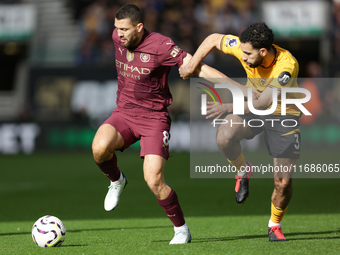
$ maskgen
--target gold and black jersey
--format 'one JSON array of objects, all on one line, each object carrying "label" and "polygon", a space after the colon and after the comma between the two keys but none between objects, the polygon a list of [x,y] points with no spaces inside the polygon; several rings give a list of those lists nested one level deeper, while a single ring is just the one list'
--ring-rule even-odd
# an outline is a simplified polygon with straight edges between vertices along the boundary
[{"label": "gold and black jersey", "polygon": [[[279,90],[284,87],[298,87],[297,80],[299,65],[297,61],[290,52],[273,44],[276,52],[276,55],[274,60],[270,66],[265,68],[261,66],[254,68],[249,67],[242,59],[243,52],[240,47],[240,39],[236,36],[230,35],[226,35],[222,38],[221,45],[221,50],[225,53],[234,56],[239,59],[247,75],[247,82],[246,86],[253,88],[260,94],[268,87],[275,87]],[[294,104],[287,104],[286,114],[289,115],[300,116],[301,112]],[[287,93],[287,99],[302,98],[301,93]],[[278,101],[278,105],[273,115],[281,115],[281,98],[279,95]]]}]

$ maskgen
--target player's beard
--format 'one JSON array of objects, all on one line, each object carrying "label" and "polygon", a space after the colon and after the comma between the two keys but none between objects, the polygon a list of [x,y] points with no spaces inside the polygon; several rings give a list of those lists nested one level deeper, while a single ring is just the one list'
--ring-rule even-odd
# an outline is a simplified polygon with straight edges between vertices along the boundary
[{"label": "player's beard", "polygon": [[127,39],[126,43],[122,43],[122,46],[128,49],[133,48],[138,43],[138,39],[139,41],[137,30],[135,33],[131,34],[130,38],[127,38]]},{"label": "player's beard", "polygon": [[254,63],[249,65],[249,67],[254,68],[255,68],[261,65],[263,61],[263,57],[260,56],[260,53],[258,57],[254,62]]}]

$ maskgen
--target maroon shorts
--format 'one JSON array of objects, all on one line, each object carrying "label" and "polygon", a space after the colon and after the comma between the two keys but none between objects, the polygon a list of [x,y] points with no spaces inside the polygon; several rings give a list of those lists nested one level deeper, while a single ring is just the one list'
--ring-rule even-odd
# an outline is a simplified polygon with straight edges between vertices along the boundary
[{"label": "maroon shorts", "polygon": [[107,120],[102,124],[109,124],[115,128],[120,133],[124,140],[124,147],[120,150],[122,151],[127,148],[132,144],[139,140],[141,148],[140,155],[142,158],[146,155],[150,154],[162,156],[163,158],[168,159],[169,157],[169,148],[170,132],[171,120],[170,116],[167,112],[147,113],[128,113],[115,109]]}]

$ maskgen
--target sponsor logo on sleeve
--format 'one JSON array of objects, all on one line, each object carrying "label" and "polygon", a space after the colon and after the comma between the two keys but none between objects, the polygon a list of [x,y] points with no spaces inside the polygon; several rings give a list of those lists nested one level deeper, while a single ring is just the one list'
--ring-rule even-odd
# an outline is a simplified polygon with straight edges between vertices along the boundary
[{"label": "sponsor logo on sleeve", "polygon": [[230,40],[229,41],[228,43],[229,47],[233,47],[238,45],[238,40],[235,38]]},{"label": "sponsor logo on sleeve", "polygon": [[180,48],[176,46],[175,46],[171,52],[170,54],[172,57],[176,57],[180,51]]},{"label": "sponsor logo on sleeve", "polygon": [[279,84],[283,86],[287,85],[291,77],[291,74],[290,73],[285,71],[286,72],[281,72],[278,78],[278,80]]},{"label": "sponsor logo on sleeve", "polygon": [[170,39],[170,42],[167,42],[166,45],[172,45],[173,43]]}]

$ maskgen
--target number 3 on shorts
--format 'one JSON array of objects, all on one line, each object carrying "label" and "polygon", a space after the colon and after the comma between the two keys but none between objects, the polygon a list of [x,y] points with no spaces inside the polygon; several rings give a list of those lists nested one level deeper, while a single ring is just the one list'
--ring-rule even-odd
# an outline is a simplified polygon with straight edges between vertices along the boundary
[{"label": "number 3 on shorts", "polygon": [[163,140],[163,142],[165,146],[168,146],[169,144],[170,135],[169,134],[167,131],[163,131],[163,137],[164,135]]},{"label": "number 3 on shorts", "polygon": [[300,134],[296,133],[294,135],[296,139],[296,144],[294,144],[295,149],[298,150],[299,150],[300,146],[299,141],[299,135]]}]

